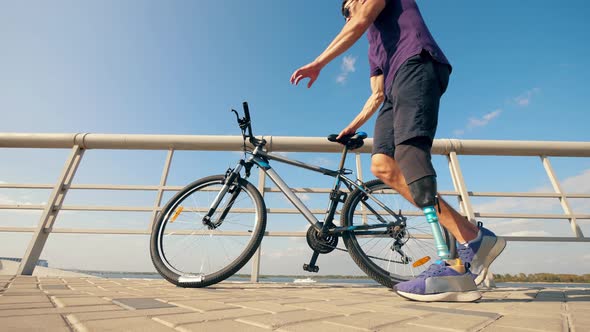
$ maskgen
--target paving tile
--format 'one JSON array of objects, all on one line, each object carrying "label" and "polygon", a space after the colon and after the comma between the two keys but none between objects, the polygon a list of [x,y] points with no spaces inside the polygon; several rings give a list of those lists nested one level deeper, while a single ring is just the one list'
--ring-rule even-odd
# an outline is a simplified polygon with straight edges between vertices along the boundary
[{"label": "paving tile", "polygon": [[579,314],[571,315],[569,318],[569,323],[572,328],[573,331],[590,331],[590,317],[588,317],[588,313],[584,313],[586,314]]},{"label": "paving tile", "polygon": [[383,326],[381,326],[374,331],[383,332],[428,332],[435,331],[439,332],[444,331],[454,331],[456,330],[448,329],[443,330],[436,328],[429,327],[412,325],[405,323],[396,324]]},{"label": "paving tile", "polygon": [[11,310],[0,310],[0,317],[23,317],[39,315],[54,314],[69,314],[73,313],[96,312],[119,311],[126,310],[116,305],[102,305],[100,306],[84,306],[61,308],[50,307],[38,308],[15,308]]},{"label": "paving tile", "polygon": [[247,317],[236,319],[237,321],[247,323],[265,328],[275,329],[286,325],[326,319],[330,317],[336,317],[341,315],[329,313],[303,310],[299,311],[286,312],[275,314],[269,314]]},{"label": "paving tile", "polygon": [[350,332],[369,331],[350,326],[344,326],[331,324],[323,321],[318,322],[309,322],[291,325],[284,326],[277,329],[274,331],[281,332],[306,332],[310,331],[333,332]]},{"label": "paving tile", "polygon": [[49,301],[45,302],[29,303],[12,303],[0,304],[0,312],[2,312],[6,310],[19,309],[25,309],[46,308],[52,308],[55,306]]},{"label": "paving tile", "polygon": [[203,312],[206,311],[221,310],[241,308],[239,306],[228,304],[221,302],[206,300],[182,300],[180,301],[170,301],[169,303],[176,306],[184,307]]},{"label": "paving tile", "polygon": [[175,329],[181,332],[216,332],[225,331],[248,332],[258,332],[271,331],[267,329],[239,322],[232,320],[219,320],[217,321],[205,322],[201,323],[182,325]]},{"label": "paving tile", "polygon": [[88,296],[89,294],[82,292],[70,290],[69,289],[67,290],[43,290],[42,293],[50,296],[52,295],[58,297],[81,297]]},{"label": "paving tile", "polygon": [[9,289],[16,289],[20,290],[33,289],[39,289],[38,284],[34,283],[14,283],[14,282],[10,284]]},{"label": "paving tile", "polygon": [[143,332],[148,331],[152,332],[167,331],[173,331],[175,330],[145,317],[123,318],[102,320],[82,322],[76,321],[75,317],[67,316],[67,318],[76,330],[91,331],[132,331]]},{"label": "paving tile", "polygon": [[42,284],[44,285],[40,285],[40,289],[45,290],[68,290],[69,292],[70,288],[67,285],[63,284],[54,284],[46,285]]},{"label": "paving tile", "polygon": [[59,307],[79,306],[102,305],[107,304],[111,304],[111,302],[101,298],[97,297],[91,297],[87,296],[81,297],[76,297],[52,296],[53,302]]},{"label": "paving tile", "polygon": [[[76,320],[82,322],[94,320],[105,320],[119,318],[145,317],[149,317],[171,315],[193,312],[191,310],[184,308],[180,308],[176,307],[176,308],[149,309],[139,310],[127,310],[107,311],[85,312],[75,313],[71,316],[75,316]],[[85,307],[88,308],[93,308],[91,307]]]},{"label": "paving tile", "polygon": [[50,315],[38,315],[27,317],[25,320],[21,317],[0,317],[0,326],[3,331],[70,331],[66,323],[61,315],[52,314]]},{"label": "paving tile", "polygon": [[35,303],[50,303],[50,301],[48,297],[44,295],[32,295],[12,296],[8,296],[4,295],[0,297],[0,305],[6,304]]},{"label": "paving tile", "polygon": [[14,279],[13,278],[13,282],[18,283],[36,283],[38,282],[38,278],[35,276],[30,276],[16,275]]},{"label": "paving tile", "polygon": [[152,298],[119,298],[117,299],[113,299],[112,302],[119,305],[132,310],[145,309],[152,309],[167,308],[174,307],[174,305],[166,303],[156,300]]},{"label": "paving tile", "polygon": [[532,330],[543,331],[561,331],[564,325],[564,320],[557,318],[551,318],[535,317],[518,315],[518,314],[504,316],[497,320],[493,325],[499,327],[520,328],[524,328]]},{"label": "paving tile", "polygon": [[537,317],[552,318],[561,319],[562,314],[566,311],[563,302],[554,302],[552,301],[548,302],[540,301],[542,302],[535,301],[529,303],[523,304],[519,304],[512,307],[512,311],[506,312],[507,315],[517,313],[518,315],[525,316]]},{"label": "paving tile", "polygon": [[290,304],[290,306],[296,307],[309,310],[325,312],[347,315],[365,312],[369,311],[369,310],[360,306],[342,306],[338,305],[328,302],[323,301],[321,302],[297,303]]},{"label": "paving tile", "polygon": [[239,307],[252,309],[264,311],[270,313],[276,313],[294,311],[298,311],[302,309],[289,305],[283,305],[270,302],[260,301],[254,301],[252,302],[235,302],[231,304]]},{"label": "paving tile", "polygon": [[38,289],[17,289],[9,288],[4,291],[3,296],[32,296],[39,295],[37,296],[45,295],[45,294],[42,290]]},{"label": "paving tile", "polygon": [[424,318],[419,318],[406,322],[407,325],[425,328],[431,328],[436,329],[442,327],[449,328],[455,330],[461,331],[476,330],[496,320],[500,316],[496,316],[492,318],[488,317],[480,316],[445,314],[435,314]]},{"label": "paving tile", "polygon": [[188,313],[169,315],[157,315],[153,317],[154,320],[171,327],[175,327],[187,324],[219,320],[224,320],[233,319],[257,315],[262,315],[267,313],[257,310],[238,308],[240,309],[233,309],[212,311],[201,313]]},{"label": "paving tile", "polygon": [[375,329],[380,326],[391,324],[402,321],[405,321],[418,318],[417,316],[407,315],[403,315],[393,311],[388,315],[381,313],[365,313],[354,315],[340,317],[328,318],[323,320],[334,325],[351,327],[363,329]]}]

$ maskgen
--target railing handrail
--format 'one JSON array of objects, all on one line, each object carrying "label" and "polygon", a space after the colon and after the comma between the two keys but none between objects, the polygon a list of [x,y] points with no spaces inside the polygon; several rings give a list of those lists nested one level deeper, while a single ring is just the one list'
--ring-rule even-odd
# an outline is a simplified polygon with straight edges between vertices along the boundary
[{"label": "railing handrail", "polygon": [[[243,141],[241,136],[197,135],[155,135],[133,134],[104,134],[84,133],[62,134],[10,133],[0,133],[0,148],[71,148],[76,145],[84,149],[115,149],[138,150],[170,150],[238,151],[242,149]],[[454,152],[460,155],[532,156],[549,156],[590,157],[590,142],[578,141],[529,141],[507,140],[477,140],[447,139],[434,139],[432,153],[445,155]],[[268,141],[267,147],[269,151],[288,152],[341,152],[341,146],[328,141],[323,137],[267,136],[262,136]],[[365,145],[357,151],[366,154],[371,151],[373,139],[365,139]]]},{"label": "railing handrail", "polygon": [[[57,184],[9,183],[0,183],[0,189],[53,189],[47,204],[28,205],[18,204],[1,204],[0,209],[43,210],[38,227],[0,227],[0,232],[34,232],[33,237],[18,272],[30,275],[50,233],[125,234],[149,234],[151,227],[143,230],[131,229],[82,229],[53,227],[59,210],[152,212],[152,223],[162,208],[162,194],[166,191],[179,191],[183,186],[171,186],[166,183],[173,155],[175,150],[212,151],[240,151],[243,147],[242,136],[107,134],[77,133],[68,134],[0,133],[0,148],[71,149],[70,153]],[[590,142],[556,141],[474,140],[445,139],[435,139],[431,153],[447,156],[455,191],[447,191],[442,194],[458,197],[462,213],[473,222],[478,218],[511,218],[568,219],[573,232],[573,237],[558,237],[510,236],[505,239],[512,241],[590,242],[590,238],[585,236],[577,224],[577,219],[590,219],[590,213],[574,213],[567,200],[573,198],[590,198],[586,193],[565,193],[559,182],[548,157],[590,157]],[[553,192],[476,192],[467,190],[457,155],[498,156],[535,156],[540,158],[553,187]],[[74,184],[72,180],[85,151],[94,149],[113,150],[152,150],[169,151],[159,184],[149,185]],[[523,197],[559,199],[563,210],[562,214],[523,214],[474,211],[470,199],[477,196],[484,197]],[[69,189],[82,190],[110,190],[155,191],[157,198],[152,206],[89,206],[64,204],[65,195]],[[262,136],[267,142],[267,150],[279,152],[342,152],[341,145],[330,142],[325,137],[302,137]],[[303,232],[281,232],[269,231],[268,236],[305,236]],[[260,176],[258,188],[263,194],[277,191],[264,185],[264,176]],[[326,193],[326,188],[294,188],[296,192],[311,192]],[[373,140],[367,139],[364,146],[354,152],[361,153],[371,152]],[[279,209],[270,207],[268,213],[300,213],[295,209]],[[359,154],[357,154],[357,175],[362,179],[362,171]],[[253,264],[253,280],[258,277],[259,262]],[[255,263],[260,261],[260,250],[255,257]],[[323,208],[311,211],[323,213]]]}]

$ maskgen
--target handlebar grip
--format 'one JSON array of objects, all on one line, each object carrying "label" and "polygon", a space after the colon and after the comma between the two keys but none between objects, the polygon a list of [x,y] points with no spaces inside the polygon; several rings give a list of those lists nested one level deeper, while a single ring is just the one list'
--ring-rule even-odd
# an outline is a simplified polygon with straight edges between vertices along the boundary
[{"label": "handlebar grip", "polygon": [[250,116],[248,103],[247,102],[243,102],[243,107],[245,115],[247,121],[250,121]]}]

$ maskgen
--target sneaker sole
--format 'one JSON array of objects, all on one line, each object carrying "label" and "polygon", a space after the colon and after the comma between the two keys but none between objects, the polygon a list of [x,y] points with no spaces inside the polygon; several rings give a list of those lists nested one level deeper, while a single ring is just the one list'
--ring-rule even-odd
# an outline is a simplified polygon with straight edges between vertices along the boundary
[{"label": "sneaker sole", "polygon": [[423,302],[473,302],[479,300],[482,296],[479,291],[457,292],[449,292],[434,294],[423,295],[408,293],[400,291],[396,291],[397,294],[402,297],[411,300]]},{"label": "sneaker sole", "polygon": [[502,253],[506,246],[506,241],[502,238],[498,236],[497,240],[489,254],[486,258],[484,262],[484,267],[481,273],[476,277],[475,282],[476,285],[480,285],[485,279],[487,275],[490,266],[497,257]]}]

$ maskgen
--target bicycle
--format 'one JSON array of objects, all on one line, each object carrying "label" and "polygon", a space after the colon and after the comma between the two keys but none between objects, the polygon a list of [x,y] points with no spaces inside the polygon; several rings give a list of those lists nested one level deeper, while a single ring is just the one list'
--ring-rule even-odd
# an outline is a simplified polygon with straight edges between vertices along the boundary
[{"label": "bicycle", "polygon": [[[347,177],[353,171],[343,168],[348,152],[362,147],[367,134],[360,132],[337,140],[335,134],[328,136],[328,140],[344,145],[338,170],[332,170],[298,161],[265,151],[266,141],[253,136],[248,104],[243,102],[244,118],[233,109],[244,140],[243,151],[244,155],[233,168],[229,168],[224,174],[210,176],[194,181],[175,194],[163,208],[151,232],[150,249],[153,264],[162,277],[179,287],[205,287],[227,279],[236,273],[248,262],[259,246],[265,233],[267,214],[265,202],[257,188],[247,180],[254,166],[260,167],[310,224],[306,236],[307,242],[313,253],[310,262],[302,266],[305,271],[318,273],[319,268],[316,264],[319,255],[338,250],[347,251],[362,271],[387,288],[417,275],[436,252],[430,233],[430,228],[421,211],[402,198],[396,202],[398,195],[380,180],[364,181]],[[335,178],[335,183],[329,195],[328,207],[323,221],[319,221],[269,164],[273,160]],[[333,221],[340,203],[344,204],[340,212],[340,226],[335,225]],[[453,238],[443,229],[443,234],[448,247],[452,249]],[[346,249],[338,247],[338,238],[343,238]],[[409,209],[398,206],[405,201]],[[392,198],[394,202],[383,203]],[[411,222],[411,217],[420,217]],[[247,146],[247,140],[253,148]],[[341,190],[343,184],[347,190]]]}]

